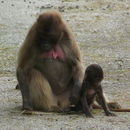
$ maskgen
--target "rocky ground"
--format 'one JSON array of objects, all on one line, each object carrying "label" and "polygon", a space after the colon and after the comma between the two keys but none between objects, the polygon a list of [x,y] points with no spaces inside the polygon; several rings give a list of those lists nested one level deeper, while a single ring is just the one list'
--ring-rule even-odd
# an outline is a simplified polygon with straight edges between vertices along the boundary
[{"label": "rocky ground", "polygon": [[15,73],[17,54],[20,45],[23,41],[26,35],[29,28],[33,23],[41,12],[52,9],[59,10],[62,14],[64,18],[72,29],[75,35],[78,44],[79,44],[81,51],[83,63],[86,66],[92,63],[98,63],[104,68],[105,78],[103,82],[104,90],[108,96],[110,100],[118,101],[124,108],[130,108],[130,4],[129,0],[47,0],[38,0],[40,1],[32,0],[0,0],[0,130],[33,130],[37,129],[54,130],[77,130],[81,129],[84,130],[88,129],[93,130],[130,130],[130,113],[117,113],[117,117],[105,117],[103,111],[94,111],[95,118],[93,119],[86,118],[83,114],[71,114],[71,115],[52,113],[36,113],[32,115],[23,115],[21,109],[21,104],[22,104],[20,92],[14,89],[17,82],[15,77]]}]

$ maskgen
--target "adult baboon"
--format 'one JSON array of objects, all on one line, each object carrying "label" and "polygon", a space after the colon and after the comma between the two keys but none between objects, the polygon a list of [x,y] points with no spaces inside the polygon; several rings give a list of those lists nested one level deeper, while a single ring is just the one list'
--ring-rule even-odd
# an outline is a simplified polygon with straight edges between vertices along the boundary
[{"label": "adult baboon", "polygon": [[79,98],[79,94],[82,83],[83,77],[84,76],[81,61],[80,55],[80,51],[71,32],[59,13],[54,11],[52,11],[41,14],[31,28],[20,50],[18,58],[17,77],[18,82],[22,94],[23,104],[23,109],[28,110],[56,111],[63,111],[69,108],[70,104],[75,102]]}]

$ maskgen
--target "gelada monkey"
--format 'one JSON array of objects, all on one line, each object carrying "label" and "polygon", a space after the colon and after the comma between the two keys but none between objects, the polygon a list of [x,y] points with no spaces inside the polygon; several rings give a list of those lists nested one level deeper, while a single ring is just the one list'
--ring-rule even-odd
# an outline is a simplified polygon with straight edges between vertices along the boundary
[{"label": "gelada monkey", "polygon": [[52,111],[63,111],[69,108],[70,104],[72,104],[79,98],[80,94],[81,87],[84,75],[82,66],[81,61],[80,52],[79,48],[71,31],[59,13],[55,11],[49,11],[41,14],[31,28],[27,35],[25,40],[20,49],[18,58],[17,75],[18,84],[17,88],[19,85],[22,96],[23,102],[23,110],[31,110]]},{"label": "gelada monkey", "polygon": [[103,72],[102,68],[99,65],[95,64],[91,64],[93,65],[88,66],[85,72],[85,76],[83,82],[81,93],[82,97],[81,96],[81,101],[82,107],[84,112],[87,117],[93,117],[93,114],[92,116],[90,109],[91,111],[92,104],[94,104],[94,102],[97,96],[98,99],[97,102],[101,105],[104,110],[106,115],[109,116],[114,116],[114,114],[110,112],[110,111],[107,105],[105,98],[103,94],[102,85],[101,87],[101,82],[103,79]]},{"label": "gelada monkey", "polygon": [[81,103],[83,111],[87,117],[93,117],[93,115],[91,113],[92,106],[93,108],[95,99],[100,106],[97,108],[103,108],[105,112],[106,115],[109,116],[115,116],[115,114],[109,111],[112,110],[110,111],[121,112],[130,112],[130,109],[121,109],[120,105],[119,104],[115,102],[107,103],[105,97],[103,93],[103,88],[102,90],[101,82],[103,79],[103,72],[102,68],[98,65],[97,64],[93,64],[89,66],[88,66],[85,72],[85,74],[82,87],[81,92]]}]

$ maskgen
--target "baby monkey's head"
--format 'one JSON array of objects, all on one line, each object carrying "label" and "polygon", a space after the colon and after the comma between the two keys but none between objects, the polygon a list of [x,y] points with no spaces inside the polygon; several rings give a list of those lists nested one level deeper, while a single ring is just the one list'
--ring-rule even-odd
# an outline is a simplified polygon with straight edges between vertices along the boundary
[{"label": "baby monkey's head", "polygon": [[92,64],[88,66],[85,72],[85,81],[86,79],[89,83],[94,84],[100,83],[103,79],[104,75],[103,77],[103,71],[100,65],[96,64]]}]

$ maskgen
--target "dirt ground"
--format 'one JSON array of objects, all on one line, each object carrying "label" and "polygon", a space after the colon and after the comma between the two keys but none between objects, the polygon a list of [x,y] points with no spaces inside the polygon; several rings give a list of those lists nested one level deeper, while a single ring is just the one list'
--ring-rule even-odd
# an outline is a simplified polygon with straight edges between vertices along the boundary
[{"label": "dirt ground", "polygon": [[75,35],[77,42],[80,46],[82,57],[82,61],[85,67],[89,65],[89,64],[96,63],[100,64],[104,70],[105,76],[103,83],[104,90],[110,100],[117,101],[125,108],[130,108],[130,1],[128,0],[37,0],[0,0],[0,130],[68,130],[130,130],[130,113],[115,113],[118,115],[115,117],[105,117],[103,111],[93,111],[95,118],[93,119],[86,118],[83,114],[70,114],[72,115],[53,113],[38,113],[31,115],[23,115],[21,109],[22,102],[21,95],[19,91],[14,89],[17,83],[15,75],[16,62],[18,50],[20,45],[23,41],[26,35],[28,30],[33,23],[41,12],[52,9],[59,10],[62,14],[64,18],[72,29]]}]

